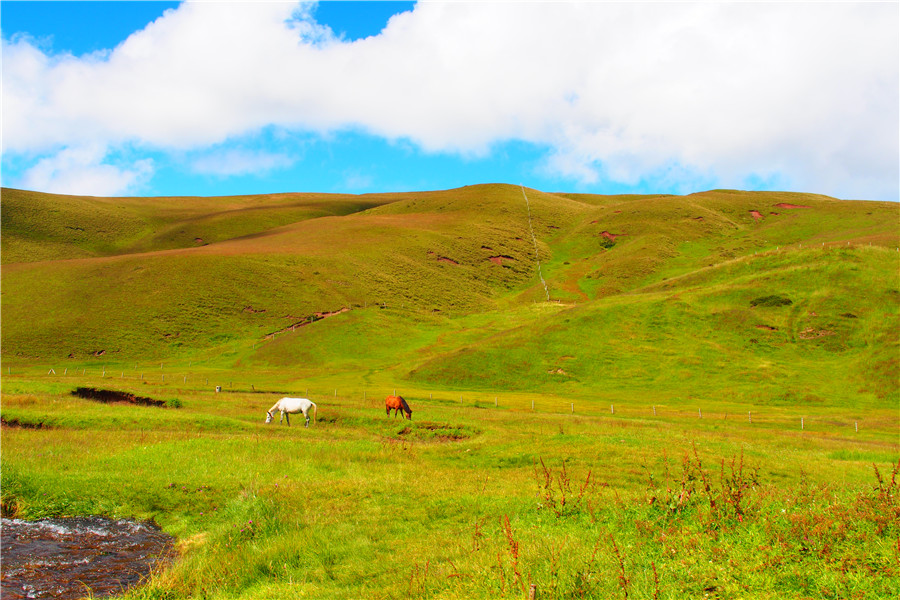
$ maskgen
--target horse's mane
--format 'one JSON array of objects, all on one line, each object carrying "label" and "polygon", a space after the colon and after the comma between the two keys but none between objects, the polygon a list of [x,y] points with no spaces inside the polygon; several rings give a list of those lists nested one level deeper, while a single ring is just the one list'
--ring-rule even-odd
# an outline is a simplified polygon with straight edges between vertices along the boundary
[{"label": "horse's mane", "polygon": [[398,397],[405,412],[412,413],[411,409],[403,397]]}]

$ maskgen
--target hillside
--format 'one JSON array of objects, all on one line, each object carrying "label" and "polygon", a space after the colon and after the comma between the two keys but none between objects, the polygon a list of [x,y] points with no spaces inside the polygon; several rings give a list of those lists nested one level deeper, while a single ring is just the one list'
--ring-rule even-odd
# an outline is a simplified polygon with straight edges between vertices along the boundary
[{"label": "hillside", "polygon": [[[900,222],[898,204],[840,200],[816,195],[718,190],[684,196],[606,196],[548,193],[506,185],[480,185],[446,191],[363,195],[288,194],[221,198],[87,198],[2,189],[2,354],[4,361],[101,361],[105,364],[218,356],[228,367],[293,368],[299,378],[332,373],[389,373],[391,378],[451,388],[550,390],[581,395],[618,390],[662,390],[672,396],[729,394],[751,402],[846,402],[876,405],[898,401]],[[538,278],[537,259],[548,289]]]}]

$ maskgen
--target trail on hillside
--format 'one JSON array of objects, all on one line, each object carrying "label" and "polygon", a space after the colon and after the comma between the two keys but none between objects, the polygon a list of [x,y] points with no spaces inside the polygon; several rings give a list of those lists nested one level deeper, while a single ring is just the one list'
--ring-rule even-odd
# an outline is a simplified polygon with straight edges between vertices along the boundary
[{"label": "trail on hillside", "polygon": [[542,275],[541,266],[539,256],[538,247],[535,234],[534,233],[530,208],[530,204],[524,189],[524,185],[520,185],[526,204],[528,218],[529,228],[534,245],[537,267],[538,274],[545,291],[546,299],[549,303],[549,293],[547,285]]}]

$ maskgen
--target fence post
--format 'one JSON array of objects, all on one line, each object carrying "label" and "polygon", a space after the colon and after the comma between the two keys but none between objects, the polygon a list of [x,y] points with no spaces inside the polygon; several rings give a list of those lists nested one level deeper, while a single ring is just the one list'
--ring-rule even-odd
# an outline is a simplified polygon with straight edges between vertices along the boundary
[{"label": "fence post", "polygon": [[574,403],[572,403],[571,406],[571,411],[574,415]]},{"label": "fence post", "polygon": [[702,419],[702,410],[700,409],[698,409],[698,414],[700,419]]},{"label": "fence post", "polygon": [[801,417],[801,430],[804,430],[805,428],[804,419],[805,418]]},{"label": "fence post", "polygon": [[615,414],[614,411],[614,405],[611,405],[611,414]]},{"label": "fence post", "polygon": [[855,422],[855,430],[858,434],[858,422],[859,421]]},{"label": "fence post", "polygon": [[531,404],[531,408],[533,412],[534,409],[534,400],[532,399]]},{"label": "fence post", "polygon": [[751,411],[748,411],[748,420],[752,425],[752,415]]}]

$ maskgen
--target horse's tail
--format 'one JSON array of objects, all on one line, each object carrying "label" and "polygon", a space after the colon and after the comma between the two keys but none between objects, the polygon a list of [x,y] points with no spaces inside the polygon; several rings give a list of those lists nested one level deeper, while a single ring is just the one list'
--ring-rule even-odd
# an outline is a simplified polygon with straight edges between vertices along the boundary
[{"label": "horse's tail", "polygon": [[313,409],[314,413],[313,420],[314,423],[317,422],[317,406],[316,404],[311,402]]}]

